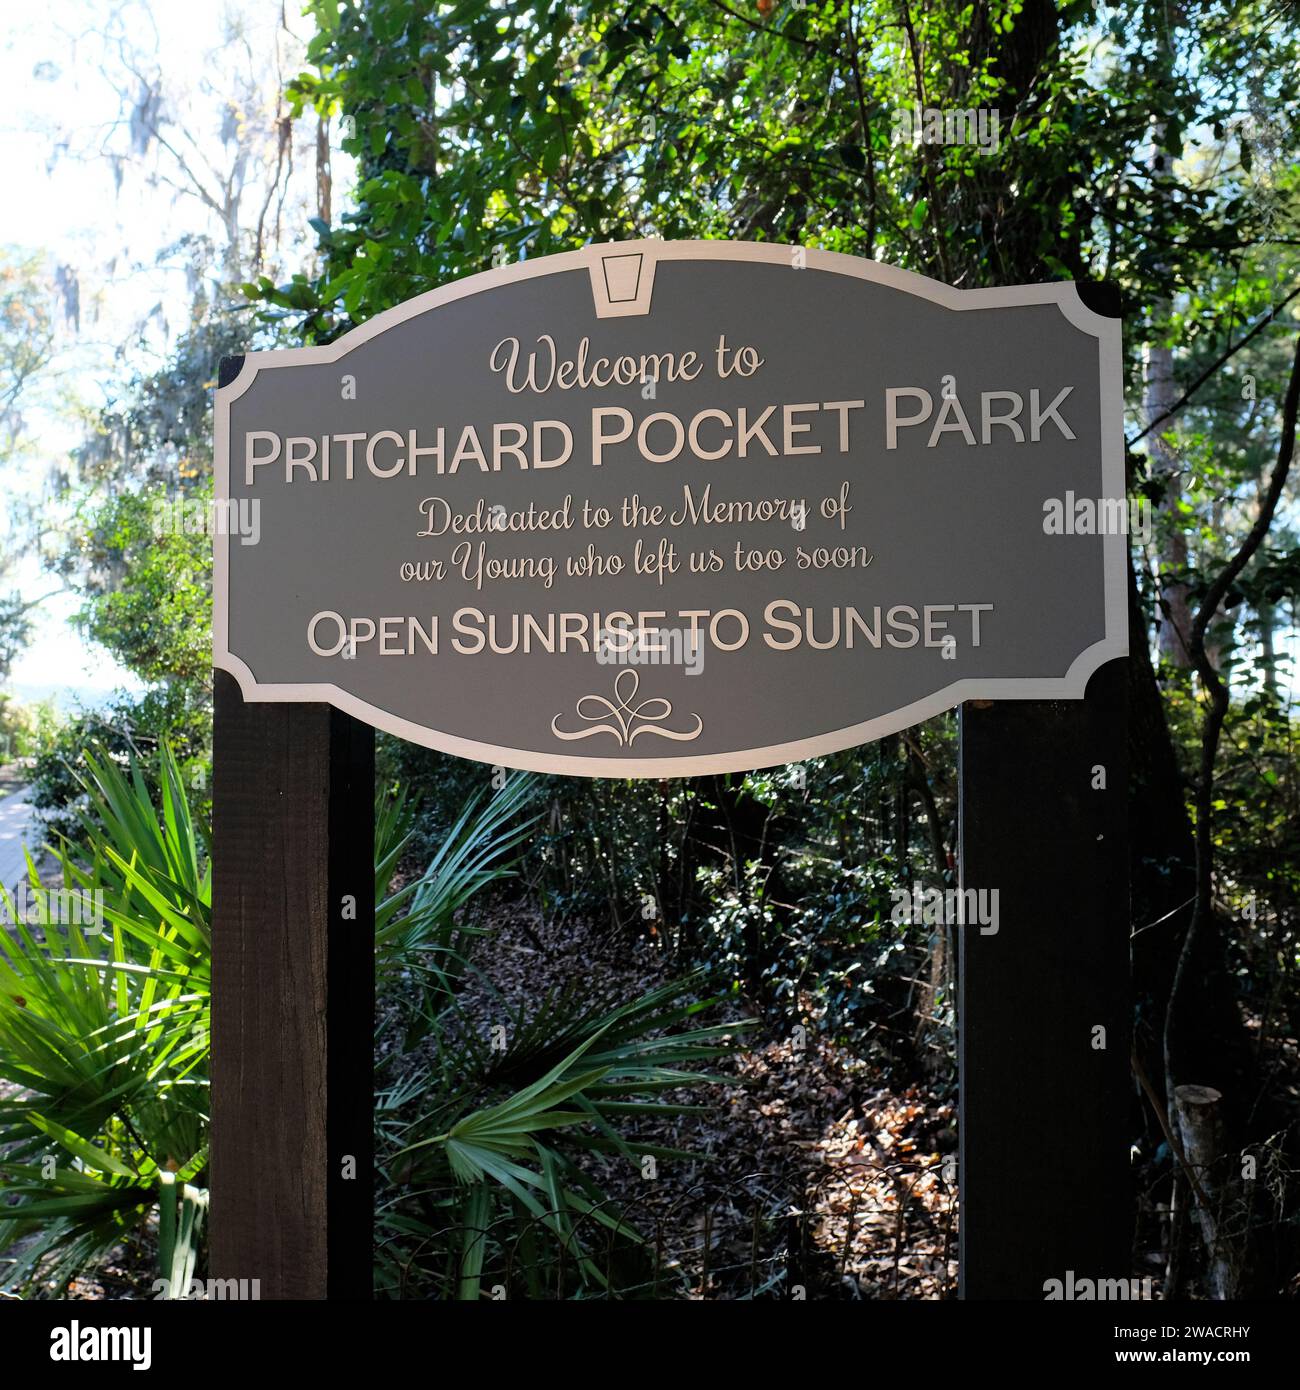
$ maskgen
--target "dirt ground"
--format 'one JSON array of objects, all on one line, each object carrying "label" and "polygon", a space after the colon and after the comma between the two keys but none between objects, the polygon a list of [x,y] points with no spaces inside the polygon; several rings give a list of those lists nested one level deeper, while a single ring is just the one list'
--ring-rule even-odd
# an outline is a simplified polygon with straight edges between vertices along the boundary
[{"label": "dirt ground", "polygon": [[[642,1139],[698,1155],[692,1161],[658,1160],[653,1179],[626,1161],[601,1157],[590,1160],[591,1172],[647,1239],[655,1239],[677,1297],[739,1298],[801,1281],[810,1297],[934,1299],[955,1296],[957,1244],[955,1189],[956,1130],[952,1106],[936,1104],[915,1088],[894,1090],[869,1066],[830,1039],[794,1032],[781,1034],[760,1023],[738,1032],[736,1052],[713,1065],[727,1082],[671,1098],[704,1105],[705,1113],[667,1117]],[[513,1006],[580,978],[586,1001],[624,1002],[672,977],[674,971],[652,943],[612,939],[609,929],[584,923],[545,926],[536,914],[512,905],[484,918],[491,931],[474,947],[474,963]],[[463,1000],[470,1015],[497,1016],[501,1008],[485,989]],[[747,1010],[729,1001],[716,1018],[742,1020]]]}]

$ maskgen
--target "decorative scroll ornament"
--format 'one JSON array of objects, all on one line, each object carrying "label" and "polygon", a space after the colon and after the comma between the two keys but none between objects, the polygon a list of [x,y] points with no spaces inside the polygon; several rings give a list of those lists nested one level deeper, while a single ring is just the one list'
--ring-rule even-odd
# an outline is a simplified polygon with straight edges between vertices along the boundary
[{"label": "decorative scroll ornament", "polygon": [[[580,698],[575,706],[578,717],[589,722],[612,718],[613,722],[597,723],[596,727],[567,732],[558,727],[561,714],[552,719],[551,730],[557,738],[567,741],[581,740],[603,733],[613,734],[619,747],[630,746],[641,734],[649,734],[680,742],[695,740],[700,734],[704,725],[698,714],[692,714],[696,727],[685,731],[676,731],[662,727],[657,721],[670,719],[673,705],[666,699],[657,696],[633,706],[639,686],[639,673],[631,668],[619,672],[614,684],[615,703],[599,695],[587,695]],[[588,713],[585,706],[594,706],[596,713]]]}]

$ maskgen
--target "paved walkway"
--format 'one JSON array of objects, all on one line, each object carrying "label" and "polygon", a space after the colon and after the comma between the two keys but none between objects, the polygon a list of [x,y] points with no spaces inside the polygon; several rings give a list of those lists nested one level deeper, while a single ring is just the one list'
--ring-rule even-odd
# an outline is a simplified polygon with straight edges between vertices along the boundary
[{"label": "paved walkway", "polygon": [[24,845],[37,857],[42,835],[29,800],[29,788],[24,788],[0,799],[0,884],[11,890],[27,873]]}]

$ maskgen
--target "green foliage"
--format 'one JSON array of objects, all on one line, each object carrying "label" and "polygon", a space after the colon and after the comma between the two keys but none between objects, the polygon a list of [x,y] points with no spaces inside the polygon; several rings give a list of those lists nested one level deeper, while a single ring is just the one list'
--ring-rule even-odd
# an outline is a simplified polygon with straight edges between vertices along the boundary
[{"label": "green foliage", "polygon": [[526,838],[537,817],[520,820],[520,813],[535,794],[534,778],[517,772],[489,799],[482,789],[467,799],[421,875],[394,890],[394,873],[414,838],[415,812],[403,787],[378,801],[376,827],[376,954],[380,971],[428,971],[445,993],[448,989],[442,967],[445,960],[458,961],[457,939],[471,930],[457,921],[461,909],[486,886],[512,876],[508,858]]},{"label": "green foliage", "polygon": [[[950,880],[949,858],[955,817],[954,722],[945,717],[910,735],[789,768],[664,783],[535,777],[531,804],[540,816],[522,847],[517,871],[548,919],[593,917],[625,932],[644,932],[685,969],[702,968],[712,989],[746,989],[752,999],[790,1019],[860,1040],[890,1032],[889,1017],[903,1001],[890,975],[911,976],[924,967],[936,945],[932,929],[890,923],[891,891],[915,876],[924,886],[941,887]],[[466,796],[479,795],[488,770],[392,740],[382,741],[380,760],[384,775],[410,785],[424,805],[412,828],[413,844],[441,843]],[[932,1001],[947,1017],[951,998]]]},{"label": "green foliage", "polygon": [[[104,753],[86,753],[79,845],[64,840],[56,848],[63,891],[79,911],[45,911],[66,923],[28,924],[20,902],[2,893],[9,928],[0,962],[0,1079],[19,1089],[0,1102],[0,1169],[7,1201],[0,1211],[0,1249],[20,1241],[4,1280],[7,1288],[62,1287],[148,1220],[171,1183],[193,1184],[205,1170],[210,969],[211,880],[175,760],[164,746],[157,764],[161,815],[139,763],[124,771]],[[196,1229],[190,1224],[170,1242],[181,1261]],[[33,865],[28,887],[33,903],[47,903]],[[88,908],[102,902],[101,921]]]},{"label": "green foliage", "polygon": [[[91,745],[79,775],[75,830],[54,848],[67,894],[79,894],[77,913],[46,911],[66,923],[28,921],[35,914],[7,895],[2,898],[11,926],[0,947],[0,1079],[14,1089],[0,1102],[0,1251],[8,1250],[5,1288],[58,1290],[155,1222],[160,1273],[171,1297],[184,1297],[203,1253],[211,957],[211,863],[187,802],[183,773],[169,746],[162,744],[153,786],[136,758],[123,769],[105,748]],[[527,1235],[534,1222],[546,1253],[527,1266],[529,1280],[549,1277],[546,1270],[559,1258],[578,1263],[584,1287],[604,1288],[611,1264],[593,1260],[586,1223],[598,1224],[622,1249],[638,1243],[576,1160],[584,1152],[616,1153],[629,1161],[671,1150],[639,1144],[634,1156],[622,1128],[641,1117],[680,1109],[654,1099],[659,1091],[705,1082],[691,1067],[719,1054],[725,1030],[692,1021],[703,1006],[688,999],[694,983],[685,979],[613,1010],[584,1004],[578,988],[525,1011],[502,1010],[512,1042],[503,1052],[477,1039],[459,1004],[477,928],[462,919],[474,896],[512,873],[511,862],[534,823],[528,813],[536,779],[518,773],[486,801],[477,793],[458,810],[449,834],[424,873],[393,887],[400,861],[411,844],[412,807],[401,789],[381,795],[376,809],[377,964],[389,1004],[387,1037],[380,1040],[390,1080],[375,1114],[382,1160],[392,1191],[383,1197],[379,1280],[387,1290],[423,1270],[434,1286],[451,1269],[450,1292],[476,1298],[482,1270],[499,1257],[502,1240]],[[456,1227],[456,1247],[450,1258],[436,1231],[420,1224],[431,1212]],[[41,892],[33,865],[29,891]]]},{"label": "green foliage", "polygon": [[42,719],[35,735],[31,776],[31,799],[51,830],[75,834],[84,786],[78,770],[87,751],[101,749],[106,756],[117,759],[148,758],[166,743],[181,770],[181,783],[188,791],[194,816],[203,823],[210,803],[210,760],[211,728],[210,711],[185,688],[166,684],[137,697],[119,696],[100,709],[82,711],[70,717]]},{"label": "green foliage", "polygon": [[51,702],[43,701],[33,704],[23,704],[7,694],[0,693],[0,765],[13,759],[34,756],[48,734],[57,724],[57,714]]},{"label": "green foliage", "polygon": [[176,1174],[164,1171],[160,1176],[158,1212],[158,1265],[160,1272],[161,1296],[165,1301],[187,1299],[195,1273],[208,1206],[207,1190],[177,1180]]},{"label": "green foliage", "polygon": [[377,1138],[383,1184],[377,1241],[377,1290],[389,1296],[477,1299],[485,1284],[512,1282],[534,1295],[570,1270],[577,1289],[587,1294],[618,1292],[646,1275],[639,1237],[579,1163],[582,1154],[614,1154],[633,1164],[647,1153],[670,1158],[672,1151],[640,1140],[634,1153],[623,1133],[628,1123],[682,1111],[654,1098],[659,1091],[708,1082],[692,1066],[719,1055],[727,1028],[686,1026],[706,1005],[693,1000],[698,981],[688,977],[614,1008],[587,1003],[584,982],[514,1009],[501,999],[496,1012],[510,1045],[495,1048],[461,1002],[468,979],[496,994],[474,962],[474,941],[484,933],[462,911],[486,887],[513,877],[519,852],[532,842],[544,778],[516,773],[497,790],[482,778],[443,806],[449,821],[426,871],[394,892],[392,872],[413,840],[414,811],[404,791],[379,798],[376,843],[377,957],[383,993]]},{"label": "green foliage", "polygon": [[93,510],[77,529],[76,564],[90,576],[81,587],[86,600],[78,618],[87,637],[105,647],[121,664],[146,683],[166,682],[195,696],[210,682],[212,537],[207,528],[176,529],[160,509],[183,495],[187,521],[207,517],[212,498],[211,480],[175,495],[160,489],[119,493]]},{"label": "green foliage", "polygon": [[[48,565],[83,601],[77,618],[84,637],[99,644],[149,688],[141,697],[117,697],[103,709],[75,715],[60,729],[43,731],[35,780],[37,804],[58,822],[76,792],[71,769],[90,740],[102,739],[116,755],[150,751],[165,737],[183,761],[198,813],[204,810],[207,780],[197,778],[211,748],[211,533],[194,522],[205,516],[212,497],[212,390],[220,357],[245,350],[252,336],[245,318],[227,313],[197,319],[159,370],[133,376],[89,422],[68,474],[56,478],[56,493],[69,510],[59,550],[46,555]],[[161,514],[161,505],[184,503],[183,526],[174,525],[177,513]],[[7,627],[0,611],[0,643]]]},{"label": "green foliage", "polygon": [[614,1008],[584,1005],[582,980],[516,1011],[500,1006],[509,1045],[496,1049],[452,998],[433,1024],[437,1051],[421,1071],[411,1073],[409,1056],[390,1063],[379,1099],[380,1164],[387,1184],[397,1192],[379,1208],[377,1292],[392,1297],[481,1298],[486,1287],[504,1285],[508,1296],[627,1296],[659,1277],[639,1232],[617,1209],[580,1163],[583,1154],[616,1157],[639,1171],[645,1159],[690,1158],[688,1154],[626,1135],[627,1126],[641,1121],[653,1135],[655,1119],[690,1110],[663,1095],[718,1079],[696,1069],[727,1050],[738,1025],[699,1025],[695,1017],[717,1001],[693,999],[698,982],[687,976]]},{"label": "green foliage", "polygon": [[[1297,96],[1295,30],[1278,28],[1264,5],[1205,6],[1193,27],[1173,30],[1163,12],[1141,2],[1114,7],[1103,28],[1089,6],[1070,4],[1029,24],[1018,0],[975,6],[941,3],[896,10],[876,4],[775,5],[769,16],[698,0],[626,11],[603,6],[541,7],[524,0],[464,0],[430,9],[411,0],[315,0],[307,7],[317,24],[306,71],[291,86],[296,105],[350,118],[355,132],[343,141],[361,167],[356,210],[318,233],[326,267],[319,277],[245,287],[306,339],[323,339],[417,293],[498,262],[542,255],[595,241],[640,236],[765,238],[872,256],[964,285],[1106,274],[1140,307],[1188,284],[1188,255],[1209,267],[1253,237],[1270,215],[1245,168],[1218,182],[1196,177],[1196,157],[1236,161],[1250,143],[1235,124],[1247,111],[1284,110]],[[899,114],[918,107],[996,110],[1000,117],[997,143],[936,146],[904,138]],[[1134,165],[1156,121],[1189,152],[1187,163],[1165,171]],[[1261,69],[1249,56],[1265,32],[1279,61]],[[1293,208],[1294,180],[1268,190]],[[1180,243],[1180,265],[1152,248]],[[1200,76],[1209,67],[1219,79],[1211,93]],[[1153,61],[1164,31],[1169,60]]]},{"label": "green foliage", "polygon": [[[1295,980],[1300,969],[1300,814],[1300,724],[1283,702],[1261,687],[1231,707],[1225,723],[1215,785],[1213,833],[1217,870],[1217,895],[1239,993],[1247,1006],[1266,1016],[1281,1016],[1292,1033],[1300,1022],[1300,991]],[[1191,755],[1200,715],[1197,701],[1177,689],[1170,694],[1170,711],[1180,746],[1188,750],[1188,780],[1191,787]]]}]

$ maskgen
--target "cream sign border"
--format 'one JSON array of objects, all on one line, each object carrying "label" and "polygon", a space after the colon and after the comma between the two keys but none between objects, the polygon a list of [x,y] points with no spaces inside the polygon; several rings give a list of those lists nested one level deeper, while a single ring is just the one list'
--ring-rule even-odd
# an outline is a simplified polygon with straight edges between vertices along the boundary
[{"label": "cream sign border", "polygon": [[[816,737],[718,755],[622,759],[550,754],[464,739],[397,717],[330,683],[259,684],[249,666],[229,650],[229,528],[214,528],[214,666],[232,674],[249,702],[325,702],[389,734],[456,756],[540,772],[599,777],[671,777],[737,771],[795,762],[864,744],[906,728],[969,699],[1081,699],[1092,674],[1107,661],[1127,654],[1126,537],[1118,533],[1104,535],[1105,637],[1079,654],[1063,678],[965,678],[887,714]],[[792,267],[796,249],[784,245],[699,241],[646,241],[602,244],[483,272],[422,295],[379,315],[328,346],[247,354],[236,380],[217,390],[215,404],[215,495],[220,503],[230,498],[230,407],[262,370],[339,362],[356,348],[406,320],[483,291],[552,274],[584,269],[589,271],[598,318],[649,314],[656,262],[680,260],[750,261]],[[1072,282],[965,291],[901,270],[851,256],[809,249],[801,251],[806,269],[834,273],[880,284],[957,311],[1054,303],[1069,323],[1098,340],[1103,496],[1124,499],[1121,324],[1087,309]]]}]

